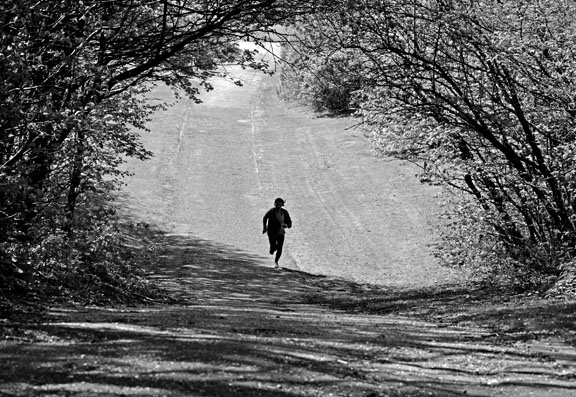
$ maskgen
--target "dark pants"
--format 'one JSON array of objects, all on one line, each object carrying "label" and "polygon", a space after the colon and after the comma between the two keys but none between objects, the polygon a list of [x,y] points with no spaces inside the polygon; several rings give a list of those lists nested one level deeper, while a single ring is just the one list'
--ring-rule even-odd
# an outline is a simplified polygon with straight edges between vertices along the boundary
[{"label": "dark pants", "polygon": [[282,250],[284,242],[285,236],[280,234],[275,234],[277,235],[268,235],[270,246],[270,254],[272,254],[276,251],[275,262],[278,262],[282,254]]}]

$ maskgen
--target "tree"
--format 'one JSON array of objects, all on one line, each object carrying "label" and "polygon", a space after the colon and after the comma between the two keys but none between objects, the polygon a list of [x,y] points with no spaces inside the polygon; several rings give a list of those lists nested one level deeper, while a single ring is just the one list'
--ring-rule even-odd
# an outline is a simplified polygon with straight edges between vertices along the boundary
[{"label": "tree", "polygon": [[[469,249],[483,245],[481,251],[495,251],[499,267],[504,263],[519,269],[518,275],[538,273],[557,275],[564,264],[571,263],[576,253],[575,194],[574,176],[576,171],[574,134],[575,126],[574,88],[576,83],[575,46],[571,39],[576,31],[576,23],[572,17],[576,6],[570,1],[548,1],[474,0],[463,2],[444,0],[366,0],[357,2],[340,1],[330,14],[319,16],[325,37],[332,38],[334,48],[354,51],[366,61],[358,72],[363,75],[362,113],[381,153],[399,155],[426,165],[426,172],[445,184],[464,192],[475,201],[479,212],[465,205],[466,210],[461,216],[475,215],[482,232],[473,237],[460,235]],[[461,249],[452,260],[458,261],[470,253]]]},{"label": "tree", "polygon": [[[31,273],[31,268],[46,262],[29,260],[32,252],[46,251],[44,243],[55,239],[71,250],[79,243],[77,233],[93,202],[93,195],[104,194],[114,187],[110,177],[122,176],[118,169],[123,155],[145,159],[151,154],[143,148],[133,127],[144,128],[149,113],[159,108],[142,101],[143,95],[159,82],[173,87],[176,95],[182,92],[195,100],[201,88],[211,89],[209,78],[227,76],[223,65],[236,64],[266,71],[267,65],[256,60],[254,51],[241,51],[235,42],[240,39],[259,42],[274,31],[277,24],[309,10],[307,2],[287,0],[235,0],[223,1],[201,0],[123,0],[53,1],[7,0],[0,4],[0,244],[0,263]],[[84,210],[79,217],[79,204]]]}]

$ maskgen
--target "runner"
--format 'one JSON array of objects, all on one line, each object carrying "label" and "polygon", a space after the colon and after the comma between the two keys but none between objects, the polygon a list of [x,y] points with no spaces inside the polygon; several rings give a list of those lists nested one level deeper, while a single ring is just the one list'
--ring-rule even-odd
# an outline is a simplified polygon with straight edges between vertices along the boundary
[{"label": "runner", "polygon": [[275,267],[280,268],[278,263],[281,256],[285,237],[285,228],[291,228],[292,222],[288,211],[282,208],[286,202],[281,198],[277,198],[274,203],[274,207],[267,211],[263,219],[263,233],[267,233],[268,235],[270,246],[270,254],[273,255],[276,251],[275,262]]}]

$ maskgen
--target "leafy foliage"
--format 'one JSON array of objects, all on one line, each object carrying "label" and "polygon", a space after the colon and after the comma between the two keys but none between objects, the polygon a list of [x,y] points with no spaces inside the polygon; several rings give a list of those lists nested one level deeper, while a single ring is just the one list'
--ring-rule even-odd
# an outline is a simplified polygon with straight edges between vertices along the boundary
[{"label": "leafy foliage", "polygon": [[288,41],[284,43],[282,58],[286,66],[281,73],[281,85],[284,98],[290,100],[298,100],[313,107],[318,112],[327,111],[334,114],[344,114],[353,112],[358,105],[355,95],[362,85],[362,76],[358,74],[359,62],[354,51],[343,49],[334,48],[332,41],[318,33],[318,30],[313,22],[311,26],[302,24],[298,26],[293,34],[302,39],[298,41]]},{"label": "leafy foliage", "polygon": [[379,152],[398,156],[420,163],[426,176],[468,195],[456,208],[457,224],[447,239],[465,248],[443,255],[450,263],[466,263],[511,273],[522,279],[535,279],[531,275],[557,276],[576,254],[575,191],[574,178],[576,167],[574,88],[576,84],[575,46],[572,39],[576,31],[576,23],[572,17],[576,7],[572,2],[491,0],[463,2],[418,0],[367,1],[357,2],[341,1],[334,5],[332,13],[312,16],[310,25],[331,44],[332,51],[347,51],[363,62],[355,74],[363,76],[360,98],[361,114]]},{"label": "leafy foliage", "polygon": [[147,159],[151,154],[139,142],[137,128],[143,129],[150,113],[162,108],[163,104],[152,106],[141,99],[158,83],[172,87],[177,98],[181,92],[195,100],[201,89],[211,89],[209,78],[227,77],[224,65],[234,64],[266,71],[268,64],[255,60],[256,51],[242,50],[235,42],[241,38],[258,42],[273,32],[275,25],[309,9],[306,2],[261,0],[214,2],[185,0],[173,2],[152,0],[138,1],[59,1],[5,0],[0,5],[0,266],[3,293],[12,293],[19,286],[25,289],[43,279],[51,283],[73,269],[77,275],[100,263],[108,269],[98,274],[113,274],[120,264],[94,252],[114,252],[116,245],[102,245],[110,235],[114,241],[107,202],[123,174],[118,167],[126,156]]}]

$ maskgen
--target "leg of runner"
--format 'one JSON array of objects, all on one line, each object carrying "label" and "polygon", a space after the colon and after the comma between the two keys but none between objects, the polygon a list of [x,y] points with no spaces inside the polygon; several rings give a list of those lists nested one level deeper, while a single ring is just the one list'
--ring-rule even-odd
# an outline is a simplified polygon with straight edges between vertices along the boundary
[{"label": "leg of runner", "polygon": [[277,249],[276,237],[274,236],[268,235],[269,242],[270,246],[270,255],[274,254],[274,253]]},{"label": "leg of runner", "polygon": [[278,235],[276,238],[276,253],[275,262],[277,268],[278,266],[278,262],[282,254],[282,250],[285,237],[284,235]]}]

